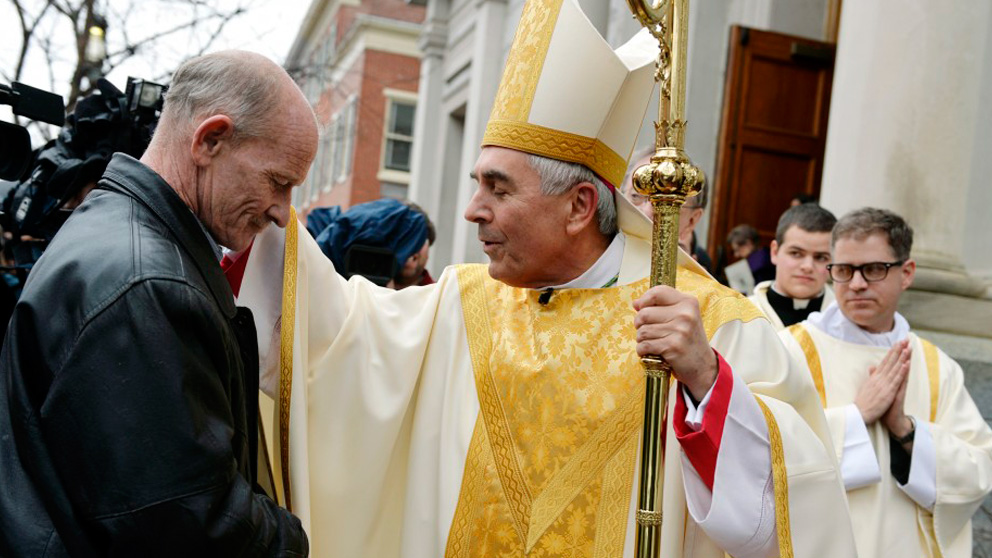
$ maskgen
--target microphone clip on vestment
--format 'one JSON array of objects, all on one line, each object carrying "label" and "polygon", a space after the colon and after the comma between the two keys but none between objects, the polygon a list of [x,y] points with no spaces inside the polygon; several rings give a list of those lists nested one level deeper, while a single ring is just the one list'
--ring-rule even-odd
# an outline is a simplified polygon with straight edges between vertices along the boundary
[{"label": "microphone clip on vestment", "polygon": [[548,287],[542,291],[538,299],[538,303],[542,305],[547,305],[550,301],[551,298],[554,291],[553,287]]}]

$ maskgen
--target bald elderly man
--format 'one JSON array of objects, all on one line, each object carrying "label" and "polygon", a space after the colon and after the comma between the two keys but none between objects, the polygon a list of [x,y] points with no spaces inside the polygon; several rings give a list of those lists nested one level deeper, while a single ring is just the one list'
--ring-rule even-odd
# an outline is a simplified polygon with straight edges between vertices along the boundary
[{"label": "bald elderly man", "polygon": [[313,113],[294,81],[278,66],[260,55],[231,51],[191,59],[176,71],[155,136],[141,161],[116,153],[98,186],[76,210],[34,268],[11,320],[0,363],[0,555],[7,557],[75,556],[306,556],[309,546],[300,521],[256,489],[258,347],[250,311],[237,307],[220,265],[221,246],[240,251],[270,222],[284,228],[290,221],[290,190],[304,179],[316,152],[318,131]]}]

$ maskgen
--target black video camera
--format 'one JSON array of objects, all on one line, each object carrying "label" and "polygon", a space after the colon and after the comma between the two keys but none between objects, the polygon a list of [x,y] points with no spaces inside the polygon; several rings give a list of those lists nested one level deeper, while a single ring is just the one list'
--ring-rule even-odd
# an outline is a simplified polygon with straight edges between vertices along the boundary
[{"label": "black video camera", "polygon": [[[59,126],[64,125],[65,115],[65,106],[61,96],[13,81],[11,86],[0,84],[0,105],[10,105],[14,114],[33,120],[40,121]],[[26,128],[12,123],[0,122],[0,179],[10,181],[21,181],[34,161],[29,134]]]},{"label": "black video camera", "polygon": [[[71,211],[100,178],[114,153],[122,152],[139,158],[148,146],[161,113],[166,87],[146,81],[129,78],[125,94],[103,78],[97,81],[97,92],[79,100],[72,114],[67,117],[58,138],[49,142],[35,153],[21,151],[10,154],[11,162],[4,161],[4,168],[9,167],[12,173],[2,177],[14,181],[0,187],[0,226],[12,235],[13,255],[19,266],[34,263],[68,217]],[[45,116],[54,116],[54,104],[52,104]],[[28,170],[16,172],[25,162]],[[41,119],[52,124],[53,119]]]},{"label": "black video camera", "polygon": [[348,248],[345,257],[345,268],[342,274],[345,278],[349,278],[353,275],[361,275],[377,285],[384,287],[398,275],[395,252],[389,248],[355,244]]}]

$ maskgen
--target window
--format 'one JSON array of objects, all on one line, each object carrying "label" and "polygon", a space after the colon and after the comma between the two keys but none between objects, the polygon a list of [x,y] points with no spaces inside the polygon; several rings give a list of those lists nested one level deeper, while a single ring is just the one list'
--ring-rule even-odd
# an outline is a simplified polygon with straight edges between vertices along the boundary
[{"label": "window", "polygon": [[315,182],[318,178],[319,170],[318,163],[316,160],[309,170],[306,178],[302,184],[293,190],[292,200],[295,207],[304,208],[308,206],[310,202],[310,194]]},{"label": "window", "polygon": [[340,149],[340,141],[338,136],[339,130],[339,116],[335,116],[327,127],[326,136],[327,146],[325,150],[325,156],[324,165],[326,173],[322,185],[325,191],[329,191],[336,181],[337,175],[337,168],[336,164],[338,159],[337,154]]},{"label": "window", "polygon": [[345,129],[345,146],[344,161],[341,174],[342,178],[346,178],[351,174],[352,168],[352,162],[356,138],[357,116],[357,98],[353,97],[349,101],[347,108],[347,125]]},{"label": "window", "polygon": [[400,184],[388,182],[381,182],[380,195],[386,198],[392,198],[400,200],[406,200],[408,187],[404,184]]},{"label": "window", "polygon": [[414,116],[416,106],[414,102],[390,98],[387,117],[385,152],[383,162],[384,169],[405,172],[409,172],[411,168],[411,155],[413,140]]},{"label": "window", "polygon": [[332,134],[328,128],[321,139],[317,157],[312,168],[316,169],[316,180],[310,190],[311,194],[314,199],[318,196],[320,191],[329,191],[331,187],[331,176],[327,168],[331,160],[329,154],[332,147]]},{"label": "window", "polygon": [[311,106],[316,106],[319,102],[324,84],[324,81],[321,64],[322,64],[320,52],[315,48],[310,54],[301,73],[301,79],[303,79],[305,84],[304,89],[305,94]]},{"label": "window", "polygon": [[336,118],[334,128],[335,145],[334,150],[333,172],[332,177],[335,183],[342,181],[346,177],[345,158],[349,143],[348,133],[348,105],[339,114]]},{"label": "window", "polygon": [[383,91],[386,101],[382,118],[384,122],[383,139],[381,150],[380,167],[376,177],[379,182],[382,196],[402,198],[406,198],[406,189],[411,179],[412,153],[415,117],[417,102],[417,94],[412,92],[387,88]]}]

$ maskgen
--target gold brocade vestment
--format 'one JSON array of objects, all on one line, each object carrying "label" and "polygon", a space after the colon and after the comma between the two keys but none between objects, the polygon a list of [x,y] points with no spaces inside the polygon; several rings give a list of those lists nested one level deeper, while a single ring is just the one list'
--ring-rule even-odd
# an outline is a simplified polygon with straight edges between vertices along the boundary
[{"label": "gold brocade vestment", "polygon": [[482,266],[467,266],[459,269],[462,301],[481,411],[473,433],[458,506],[449,536],[446,555],[450,558],[473,556],[617,556],[622,555],[643,404],[643,381],[635,349],[632,301],[646,290],[647,280],[611,289],[573,289],[557,292],[545,306],[538,302],[538,292],[512,288],[489,278]]},{"label": "gold brocade vestment", "polygon": [[[459,266],[458,279],[480,409],[470,445],[458,504],[445,551],[448,558],[475,556],[620,556],[623,552],[643,408],[642,370],[635,348],[632,302],[647,289],[647,279],[610,289],[569,289],[556,292],[545,305],[540,303],[538,291],[511,288],[489,277],[483,266]],[[694,292],[701,283],[693,273],[681,269],[678,288],[699,297],[704,307],[713,290]],[[719,325],[728,299],[716,298],[725,304],[712,304],[705,323],[709,337]],[[741,306],[735,304],[735,317],[757,317],[756,309],[740,314]]]}]

